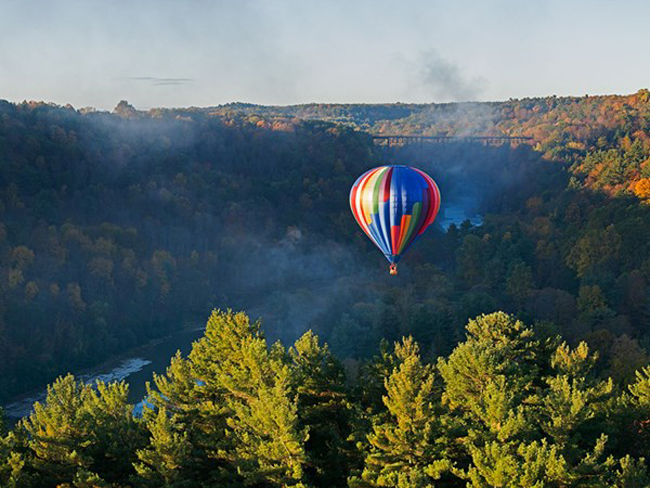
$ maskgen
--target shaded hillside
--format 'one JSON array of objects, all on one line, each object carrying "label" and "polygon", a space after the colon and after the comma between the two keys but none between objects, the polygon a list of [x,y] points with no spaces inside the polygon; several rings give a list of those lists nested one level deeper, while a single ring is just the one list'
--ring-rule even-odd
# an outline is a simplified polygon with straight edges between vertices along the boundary
[{"label": "shaded hillside", "polygon": [[[201,315],[215,303],[237,302],[256,289],[245,284],[264,278],[264,269],[256,269],[248,277],[235,265],[270,257],[273,246],[294,246],[296,257],[315,243],[325,246],[333,236],[349,241],[355,229],[344,224],[349,179],[371,164],[372,147],[366,136],[322,123],[298,123],[278,132],[246,124],[231,126],[214,117],[195,121],[150,118],[135,120],[108,114],[82,114],[71,109],[42,105],[13,105],[5,103],[0,106],[0,277],[0,398],[74,367],[90,364],[153,337],[160,336]],[[292,244],[290,227],[299,223],[302,240]]]}]

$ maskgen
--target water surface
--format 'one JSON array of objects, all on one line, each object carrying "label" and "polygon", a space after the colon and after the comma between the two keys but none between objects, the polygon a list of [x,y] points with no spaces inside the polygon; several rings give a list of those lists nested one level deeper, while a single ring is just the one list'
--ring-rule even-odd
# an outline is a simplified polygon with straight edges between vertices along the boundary
[{"label": "water surface", "polygon": [[[72,373],[84,382],[94,384],[98,379],[105,382],[125,380],[129,385],[129,402],[133,404],[139,404],[146,394],[146,382],[152,381],[154,372],[159,374],[164,373],[172,357],[179,349],[184,356],[188,354],[194,341],[203,335],[204,328],[196,328],[189,330],[184,330],[164,338],[153,341],[149,344],[136,348],[118,359],[112,360],[90,370]],[[36,401],[43,402],[46,396],[47,389],[43,388],[21,396],[11,401],[3,407],[6,416],[10,422],[30,414]]]}]

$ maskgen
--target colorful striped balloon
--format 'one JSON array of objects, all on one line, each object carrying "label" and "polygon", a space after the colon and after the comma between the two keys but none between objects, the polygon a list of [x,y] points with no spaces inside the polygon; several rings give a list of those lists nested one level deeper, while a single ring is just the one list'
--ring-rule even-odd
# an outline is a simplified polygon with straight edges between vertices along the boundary
[{"label": "colorful striped balloon", "polygon": [[396,274],[396,264],[404,253],[435,219],[440,206],[440,192],[432,178],[419,169],[403,166],[381,166],[368,171],[358,178],[351,189],[350,204],[354,217],[362,229],[384,254],[391,264],[391,274]]}]

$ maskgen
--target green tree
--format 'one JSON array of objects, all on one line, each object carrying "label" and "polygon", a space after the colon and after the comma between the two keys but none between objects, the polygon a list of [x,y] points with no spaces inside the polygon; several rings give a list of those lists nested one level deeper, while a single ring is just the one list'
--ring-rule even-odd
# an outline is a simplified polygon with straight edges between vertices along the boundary
[{"label": "green tree", "polygon": [[613,382],[596,379],[592,371],[598,357],[590,353],[584,342],[572,350],[565,344],[554,347],[556,340],[549,340],[542,344],[534,339],[532,330],[510,316],[500,312],[479,317],[469,322],[467,340],[457,346],[448,359],[439,360],[438,367],[445,382],[443,401],[452,411],[462,414],[466,435],[462,440],[470,460],[459,462],[453,472],[469,481],[471,486],[519,486],[614,485],[624,478],[629,483],[637,483],[645,477],[643,462],[627,458],[618,459],[607,453],[607,419],[613,398]]},{"label": "green tree", "polygon": [[519,262],[514,265],[508,274],[506,282],[506,288],[507,292],[519,305],[523,304],[524,299],[528,297],[533,287],[532,272],[531,268],[523,262]]},{"label": "green tree", "polygon": [[168,487],[177,487],[192,486],[194,482],[188,475],[189,470],[187,465],[191,457],[192,446],[189,441],[187,432],[183,432],[182,425],[178,424],[174,417],[170,416],[163,406],[158,412],[147,421],[147,428],[150,434],[150,443],[146,448],[136,451],[139,461],[134,465],[139,476],[138,484],[157,487],[163,486]]},{"label": "green tree", "polygon": [[298,393],[298,416],[301,427],[308,431],[309,436],[305,444],[307,458],[305,473],[310,484],[317,486],[344,486],[350,472],[360,467],[361,457],[354,442],[354,427],[358,413],[347,393],[345,373],[342,365],[331,353],[327,344],[320,345],[318,337],[308,330],[289,350],[293,389]]},{"label": "green tree", "polygon": [[544,438],[541,442],[534,441],[530,444],[513,442],[505,443],[494,441],[480,447],[470,444],[469,448],[473,464],[467,472],[468,486],[477,487],[518,487],[527,488],[549,486],[564,486],[572,481],[567,469],[566,462],[558,452],[557,446],[549,446]]},{"label": "green tree", "polygon": [[19,439],[15,432],[11,432],[5,436],[0,436],[0,486],[11,488],[15,488],[32,485],[31,478],[24,468],[26,463],[24,454],[26,441],[25,439]]},{"label": "green tree", "polygon": [[646,457],[650,457],[650,365],[636,372],[636,381],[627,387],[632,396],[632,414],[627,427],[632,435],[631,439],[639,454]]},{"label": "green tree", "polygon": [[388,378],[397,364],[397,359],[392,352],[388,340],[382,339],[379,345],[379,353],[374,356],[371,361],[366,362],[361,365],[358,377],[357,394],[356,394],[363,409],[366,417],[384,416],[386,409],[383,400],[385,393],[385,383]]},{"label": "green tree", "polygon": [[632,382],[635,378],[636,371],[650,363],[650,356],[646,353],[645,349],[641,347],[636,339],[632,339],[628,335],[624,334],[614,341],[611,348],[609,364],[610,372],[611,377],[618,383],[622,383],[626,384]]},{"label": "green tree", "polygon": [[457,269],[460,276],[468,285],[473,285],[478,283],[482,277],[483,273],[484,247],[483,243],[479,237],[471,234],[465,237],[462,244],[458,250],[456,258],[457,262]]},{"label": "green tree", "polygon": [[397,364],[385,382],[386,395],[382,398],[388,412],[385,420],[375,423],[368,437],[369,450],[361,478],[352,478],[351,486],[392,486],[407,487],[430,486],[451,469],[451,462],[446,454],[449,440],[444,434],[444,424],[440,417],[440,399],[435,390],[435,380],[432,366],[423,364],[420,358],[418,345],[409,336],[400,344],[396,344],[394,354]]},{"label": "green tree", "polygon": [[[227,451],[231,446],[226,442],[227,417],[230,411],[226,405],[225,392],[211,381],[198,380],[192,369],[192,364],[189,360],[182,358],[179,351],[173,358],[164,375],[154,375],[155,389],[148,385],[148,398],[155,408],[144,407],[144,415],[151,434],[149,446],[138,454],[141,461],[137,469],[147,481],[153,484],[162,480],[173,485],[175,477],[195,486],[215,484],[226,484],[232,478],[237,479],[234,469],[226,460],[222,451]],[[192,447],[189,458],[185,458],[185,450],[174,451],[167,443],[178,439],[179,435],[186,439]],[[161,410],[169,417],[169,422],[164,421]],[[155,466],[151,464],[157,457],[161,463]]]},{"label": "green tree", "polygon": [[540,415],[540,424],[543,431],[560,447],[570,460],[578,453],[584,452],[590,443],[600,442],[600,435],[594,436],[592,426],[606,415],[608,404],[613,392],[613,382],[599,380],[593,376],[592,370],[597,360],[597,354],[590,354],[587,345],[583,342],[572,350],[564,343],[558,346],[551,358],[550,364],[554,372],[544,380],[548,386],[543,397]]},{"label": "green tree", "polygon": [[648,413],[650,414],[650,365],[636,372],[636,382],[628,387],[638,405],[648,409]]},{"label": "green tree", "polygon": [[579,239],[573,247],[567,257],[567,264],[576,271],[579,277],[583,277],[590,268],[600,265],[601,266],[607,265],[617,261],[622,247],[622,239],[620,234],[616,230],[612,223],[603,230],[589,230]]},{"label": "green tree", "polygon": [[442,401],[452,410],[458,410],[472,420],[472,424],[489,432],[488,438],[495,437],[502,440],[519,436],[531,428],[521,402],[534,394],[536,377],[539,373],[537,362],[541,349],[540,345],[534,338],[532,330],[508,314],[498,312],[480,316],[468,323],[467,328],[468,336],[466,341],[458,345],[449,357],[438,361],[438,368],[446,385]]},{"label": "green tree", "polygon": [[306,458],[304,445],[308,435],[306,429],[300,427],[296,397],[291,382],[291,370],[285,350],[279,345],[269,349],[258,322],[251,323],[246,313],[214,310],[208,321],[204,337],[195,343],[187,360],[176,356],[165,376],[157,376],[155,380],[159,393],[151,391],[152,402],[159,408],[164,407],[174,421],[186,426],[189,440],[196,449],[195,458],[190,463],[195,469],[185,475],[190,479],[205,480],[204,483],[244,483],[249,484],[264,483],[286,486],[299,484],[303,477],[303,468]]},{"label": "green tree", "polygon": [[57,379],[49,388],[45,404],[37,402],[34,406],[34,412],[20,423],[18,429],[24,429],[29,436],[27,443],[28,448],[27,459],[30,468],[37,472],[36,477],[42,485],[71,482],[77,478],[86,479],[92,478],[106,483],[126,483],[135,472],[132,465],[135,460],[135,450],[145,444],[144,431],[132,416],[132,406],[127,403],[128,387],[125,382],[108,384],[98,381],[93,387],[78,381],[71,375]]}]

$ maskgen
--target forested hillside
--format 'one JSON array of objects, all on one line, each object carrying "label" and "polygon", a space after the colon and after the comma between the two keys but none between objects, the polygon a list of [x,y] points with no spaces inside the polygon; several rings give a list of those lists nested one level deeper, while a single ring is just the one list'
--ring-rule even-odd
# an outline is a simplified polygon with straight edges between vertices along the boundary
[{"label": "forested hillside", "polygon": [[[636,368],[650,361],[646,351],[650,344],[646,282],[650,277],[650,217],[646,203],[650,197],[650,92],[644,89],[628,96],[551,97],[490,103],[355,105],[306,105],[287,107],[258,107],[238,104],[204,110],[224,116],[268,117],[273,121],[287,116],[333,121],[376,134],[462,135],[500,135],[533,137],[530,146],[507,151],[491,148],[479,149],[468,144],[416,145],[393,149],[392,161],[420,166],[449,185],[443,193],[443,206],[467,194],[476,199],[487,218],[481,227],[453,229],[437,239],[419,243],[429,262],[414,262],[414,271],[427,269],[409,292],[397,289],[393,303],[405,303],[395,317],[402,322],[401,332],[423,333],[419,338],[433,347],[433,354],[446,351],[443,339],[433,331],[442,324],[457,333],[464,320],[480,312],[502,309],[512,311],[540,324],[551,333],[561,332],[573,342],[584,339],[600,351],[598,369],[624,381],[630,381]],[[346,325],[363,323],[366,311],[346,312]],[[413,317],[425,310],[431,312],[422,323]]]},{"label": "forested hillside", "polygon": [[[0,398],[6,398],[74,368],[85,366],[203,318],[209,308],[234,306],[264,317],[267,337],[291,343],[310,327],[329,343],[338,356],[352,364],[375,355],[382,337],[393,342],[410,333],[421,345],[421,353],[428,361],[451,352],[463,335],[468,318],[499,309],[516,314],[548,338],[560,332],[572,346],[584,340],[599,354],[593,371],[622,385],[634,381],[634,371],[648,363],[649,319],[646,282],[650,279],[650,225],[646,193],[650,104],[647,90],[628,96],[535,99],[481,104],[405,105],[315,105],[278,108],[234,105],[204,109],[157,109],[141,113],[123,101],[112,114],[36,103],[0,104]],[[432,229],[406,257],[396,278],[387,276],[385,261],[357,229],[347,206],[348,187],[363,170],[387,162],[420,166],[440,182],[443,204],[465,205],[465,197],[485,217],[483,225]],[[533,136],[531,145],[488,147],[476,144],[423,145],[382,152],[363,130],[375,133],[509,135]]]},{"label": "forested hillside", "polygon": [[305,247],[314,248],[335,235],[342,244],[353,240],[354,230],[344,219],[350,177],[372,164],[372,147],[364,135],[322,123],[295,123],[274,131],[246,123],[230,124],[218,118],[203,117],[191,121],[174,118],[130,119],[128,111],[115,114],[83,114],[71,109],[40,104],[1,104],[0,109],[0,199],[1,220],[0,399],[76,366],[89,364],[203,317],[214,303],[256,303],[250,297],[268,293],[270,279],[292,280],[287,263],[268,277],[265,260],[297,258]]}]

